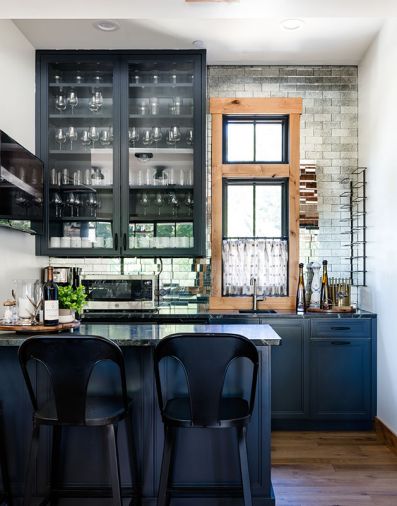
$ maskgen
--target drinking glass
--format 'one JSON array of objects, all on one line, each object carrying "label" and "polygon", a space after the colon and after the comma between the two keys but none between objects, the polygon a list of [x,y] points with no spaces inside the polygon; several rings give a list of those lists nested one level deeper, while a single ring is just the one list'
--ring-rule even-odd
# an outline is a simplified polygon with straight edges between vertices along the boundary
[{"label": "drinking glass", "polygon": [[88,105],[90,111],[93,112],[97,112],[102,108],[103,104],[103,96],[101,91],[99,90],[95,90],[97,91],[93,91]]},{"label": "drinking glass", "polygon": [[89,168],[85,168],[87,169],[84,169],[84,181],[83,181],[85,186],[87,186],[91,185],[91,170]]},{"label": "drinking glass", "polygon": [[60,173],[54,168],[52,168],[51,171],[51,185],[54,186],[60,186],[61,180]]},{"label": "drinking glass", "polygon": [[159,84],[159,76],[156,71],[155,73],[154,71],[152,78],[153,85],[154,84]]},{"label": "drinking glass", "polygon": [[89,138],[92,142],[93,148],[95,148],[95,141],[96,143],[99,139],[99,131],[97,127],[93,126],[89,128]]},{"label": "drinking glass", "polygon": [[106,146],[110,145],[111,141],[110,138],[110,134],[109,129],[103,129],[101,132],[100,137],[100,141],[101,145]]},{"label": "drinking glass", "polygon": [[145,129],[143,135],[143,139],[142,141],[144,145],[148,145],[152,144],[153,140],[152,135],[152,133],[150,129]]},{"label": "drinking glass", "polygon": [[139,75],[138,71],[135,71],[133,78],[133,83],[136,84],[140,84],[141,80],[141,76]]},{"label": "drinking glass", "polygon": [[186,142],[188,145],[192,145],[193,143],[193,130],[191,129],[190,128],[187,132],[186,137]]},{"label": "drinking glass", "polygon": [[80,140],[83,146],[87,149],[88,147],[91,143],[91,139],[89,133],[90,132],[86,129],[85,128],[82,132],[82,134]]},{"label": "drinking glass", "polygon": [[89,211],[89,216],[92,217],[96,217],[96,210],[98,206],[97,198],[96,193],[90,193],[86,202],[86,206],[88,207]]},{"label": "drinking glass", "polygon": [[76,213],[75,212],[76,217],[79,217],[80,215],[80,208],[83,206],[82,201],[79,194],[77,193],[75,194],[74,195],[74,203],[73,203]]},{"label": "drinking glass", "polygon": [[170,145],[174,145],[175,144],[174,135],[172,129],[169,129],[167,132],[166,143]]},{"label": "drinking glass", "polygon": [[68,96],[67,100],[71,108],[72,111],[72,115],[74,112],[74,108],[77,107],[78,103],[78,98],[76,93],[74,90],[70,90]]},{"label": "drinking glass", "polygon": [[57,218],[61,218],[62,216],[62,210],[63,202],[58,192],[54,192],[52,195],[52,197],[50,203],[54,206],[55,210],[55,217]]},{"label": "drinking glass", "polygon": [[157,206],[158,210],[158,216],[162,215],[161,214],[161,209],[164,205],[165,204],[163,195],[160,192],[156,194],[156,197],[155,202]]},{"label": "drinking glass", "polygon": [[188,209],[188,213],[190,217],[191,216],[193,212],[194,201],[192,196],[189,192],[185,197],[184,204]]},{"label": "drinking glass", "polygon": [[75,80],[77,84],[81,84],[84,80],[82,73],[79,71],[78,71],[75,77]]},{"label": "drinking glass", "polygon": [[177,76],[174,72],[171,76],[171,83],[175,85],[176,83],[177,85]]},{"label": "drinking glass", "polygon": [[70,212],[70,216],[73,217],[74,215],[75,196],[73,192],[68,192],[66,198],[65,203],[67,207],[68,205]]},{"label": "drinking glass", "polygon": [[74,171],[73,176],[73,185],[76,186],[80,186],[81,184],[81,169],[78,169]]},{"label": "drinking glass", "polygon": [[144,216],[148,215],[147,214],[147,209],[150,204],[149,197],[147,193],[142,193],[141,199],[140,200],[141,204],[144,209]]},{"label": "drinking glass", "polygon": [[172,110],[172,114],[176,115],[180,115],[181,114],[182,102],[181,98],[179,97],[173,97]]},{"label": "drinking glass", "polygon": [[55,106],[57,110],[61,112],[65,110],[67,106],[67,99],[64,93],[62,92],[60,92],[56,97],[55,102]]},{"label": "drinking glass", "polygon": [[60,73],[61,72],[55,71],[55,73],[53,77],[56,84],[60,84],[62,81],[62,77]]},{"label": "drinking glass", "polygon": [[128,134],[129,138],[129,142],[133,144],[134,146],[139,140],[139,132],[137,128],[135,127],[133,127],[129,129]]},{"label": "drinking glass", "polygon": [[172,215],[174,216],[178,216],[178,208],[180,207],[180,203],[175,193],[170,193],[169,195],[170,199],[170,203],[172,207]]},{"label": "drinking glass", "polygon": [[153,115],[158,115],[159,113],[159,101],[157,97],[151,97],[149,101],[150,109],[150,114]]},{"label": "drinking glass", "polygon": [[62,185],[69,185],[70,183],[69,172],[67,168],[64,168],[62,171]]},{"label": "drinking glass", "polygon": [[76,128],[72,126],[70,126],[67,131],[67,134],[66,134],[70,142],[70,150],[73,150],[73,142],[77,140],[78,136],[78,133]]},{"label": "drinking glass", "polygon": [[158,127],[152,127],[152,138],[153,140],[156,144],[162,140],[162,133],[160,128]]},{"label": "drinking glass", "polygon": [[55,139],[58,144],[59,142],[59,148],[61,151],[62,147],[62,144],[66,142],[66,138],[67,138],[66,134],[62,128],[60,128],[56,130]]},{"label": "drinking glass", "polygon": [[147,104],[145,100],[140,100],[138,103],[138,114],[142,115],[142,116],[147,114]]},{"label": "drinking glass", "polygon": [[104,102],[103,98],[103,94],[102,94],[101,90],[97,90],[96,92],[95,90],[95,99],[97,107],[98,110],[102,108]]}]

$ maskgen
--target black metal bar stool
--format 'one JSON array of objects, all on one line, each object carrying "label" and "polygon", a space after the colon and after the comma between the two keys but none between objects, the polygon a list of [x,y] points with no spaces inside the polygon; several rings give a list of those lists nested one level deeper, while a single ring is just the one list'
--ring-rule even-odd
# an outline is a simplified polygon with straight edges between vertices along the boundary
[{"label": "black metal bar stool", "polygon": [[[33,428],[30,453],[25,487],[24,506],[30,506],[32,502],[32,488],[35,471],[35,463],[38,451],[40,429],[42,425],[52,426],[52,458],[49,496],[43,502],[54,504],[67,490],[58,487],[58,467],[62,429],[66,426],[101,427],[105,429],[109,456],[113,506],[122,506],[117,440],[117,426],[121,419],[125,421],[128,441],[131,473],[138,479],[130,415],[130,402],[127,393],[124,359],[120,348],[115,343],[102,337],[70,334],[60,336],[44,336],[28,338],[19,348],[19,359],[33,407]],[[120,375],[120,396],[91,395],[87,391],[89,380],[97,363],[107,360],[117,364]],[[32,359],[41,362],[48,371],[53,391],[53,398],[41,406],[34,391],[28,369],[28,364]],[[87,490],[74,490],[74,497],[92,497]]]},{"label": "black metal bar stool", "polygon": [[[170,497],[170,471],[177,428],[204,428],[219,429],[236,428],[244,502],[245,506],[252,506],[246,439],[246,429],[251,417],[255,399],[258,368],[258,351],[251,341],[240,335],[226,334],[174,334],[161,341],[155,349],[154,362],[158,399],[165,430],[165,438],[158,497],[158,506],[168,506]],[[253,363],[251,389],[249,402],[241,397],[223,397],[223,389],[226,373],[232,361],[239,358],[247,358]],[[167,357],[173,357],[181,364],[185,373],[188,389],[188,396],[164,399],[159,366],[160,362]]]},{"label": "black metal bar stool", "polygon": [[0,463],[3,491],[0,495],[0,504],[6,503],[9,506],[13,506],[11,488],[9,476],[7,459],[5,443],[4,428],[3,407],[1,402],[0,405]]}]

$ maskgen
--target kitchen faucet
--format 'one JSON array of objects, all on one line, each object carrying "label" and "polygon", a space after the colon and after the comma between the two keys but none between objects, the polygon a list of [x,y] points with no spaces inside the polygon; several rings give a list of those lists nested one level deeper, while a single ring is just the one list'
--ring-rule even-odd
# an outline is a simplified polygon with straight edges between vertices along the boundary
[{"label": "kitchen faucet", "polygon": [[255,277],[251,277],[250,282],[250,284],[253,288],[253,304],[252,308],[255,312],[257,309],[257,302],[265,300],[265,297],[258,297],[257,294],[257,280]]}]

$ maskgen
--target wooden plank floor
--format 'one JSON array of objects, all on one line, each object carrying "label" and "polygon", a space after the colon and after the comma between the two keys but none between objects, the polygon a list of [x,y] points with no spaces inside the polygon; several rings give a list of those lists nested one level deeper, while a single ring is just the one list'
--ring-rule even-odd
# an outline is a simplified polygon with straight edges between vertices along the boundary
[{"label": "wooden plank floor", "polygon": [[397,506],[397,457],[390,449],[377,439],[375,432],[283,432],[272,432],[272,480],[275,493],[277,506]]}]

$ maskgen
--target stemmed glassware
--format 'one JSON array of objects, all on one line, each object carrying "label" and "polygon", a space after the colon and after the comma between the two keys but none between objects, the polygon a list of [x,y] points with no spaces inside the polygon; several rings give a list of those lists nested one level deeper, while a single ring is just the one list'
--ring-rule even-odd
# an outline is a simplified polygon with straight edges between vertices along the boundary
[{"label": "stemmed glassware", "polygon": [[170,193],[169,198],[170,196],[170,203],[172,207],[172,215],[174,216],[178,216],[178,208],[180,207],[180,203],[175,193]]},{"label": "stemmed glassware", "polygon": [[157,206],[158,210],[158,216],[162,215],[161,214],[161,209],[164,205],[165,204],[163,194],[159,192],[159,193],[156,194],[156,197],[155,202]]},{"label": "stemmed glassware", "polygon": [[100,134],[100,144],[104,146],[107,146],[111,144],[110,135],[109,129],[103,129]]},{"label": "stemmed glassware", "polygon": [[57,218],[61,218],[62,216],[62,210],[63,202],[58,192],[54,192],[52,195],[51,201],[50,201],[53,206],[54,204],[55,210],[55,217]]},{"label": "stemmed glassware", "polygon": [[67,195],[65,202],[65,206],[66,205],[69,207],[70,211],[70,216],[73,217],[74,215],[75,196],[73,192],[68,192]]},{"label": "stemmed glassware", "polygon": [[88,134],[89,139],[92,141],[93,148],[95,148],[95,141],[96,143],[99,139],[99,131],[97,127],[93,126],[91,127],[90,128]]},{"label": "stemmed glassware", "polygon": [[70,150],[73,150],[73,142],[77,141],[78,135],[76,127],[70,126],[67,131],[67,134],[66,134],[70,142]]},{"label": "stemmed glassware", "polygon": [[143,139],[142,141],[144,145],[148,145],[152,144],[153,140],[152,135],[152,131],[149,129],[145,129],[143,133]]},{"label": "stemmed glassware", "polygon": [[[80,208],[83,206],[82,201],[78,193],[74,194],[74,204],[73,204],[76,211],[76,217],[79,217],[80,215]],[[73,212],[72,215],[73,217]]]},{"label": "stemmed glassware", "polygon": [[87,149],[88,147],[91,143],[91,139],[89,133],[90,132],[86,129],[85,128],[82,132],[82,134],[80,140],[82,145]]},{"label": "stemmed glassware", "polygon": [[140,200],[141,204],[144,209],[144,216],[148,215],[147,214],[147,209],[150,204],[149,197],[147,193],[142,193],[141,199]]},{"label": "stemmed glassware", "polygon": [[188,145],[192,145],[193,143],[193,130],[191,129],[190,128],[187,132],[186,137],[186,142]]},{"label": "stemmed glassware", "polygon": [[188,209],[189,216],[191,216],[193,212],[194,202],[193,198],[191,194],[192,193],[188,193],[185,198],[184,203],[184,204]]},{"label": "stemmed glassware", "polygon": [[162,140],[162,133],[160,128],[158,127],[152,127],[152,138],[153,140],[156,144]]},{"label": "stemmed glassware", "polygon": [[65,110],[67,106],[67,99],[65,95],[62,91],[60,91],[55,100],[55,106],[57,110],[61,112]]},{"label": "stemmed glassware", "polygon": [[139,140],[139,132],[137,128],[135,127],[133,127],[128,130],[128,132],[129,142],[133,144],[134,146]]},{"label": "stemmed glassware", "polygon": [[59,148],[61,151],[62,147],[62,143],[63,145],[65,143],[67,138],[66,134],[62,128],[60,128],[56,130],[55,137],[56,142],[59,143]]},{"label": "stemmed glassware", "polygon": [[177,126],[173,126],[168,130],[166,142],[170,145],[176,145],[181,139],[181,132],[179,127]]},{"label": "stemmed glassware", "polygon": [[101,90],[97,90],[92,92],[91,98],[89,100],[88,106],[90,111],[93,112],[99,112],[103,105],[103,96]]},{"label": "stemmed glassware", "polygon": [[86,202],[86,206],[88,207],[90,215],[90,217],[96,217],[96,210],[98,206],[97,198],[96,193],[90,193]]},{"label": "stemmed glassware", "polygon": [[67,101],[71,108],[72,112],[72,115],[74,112],[74,108],[77,107],[79,101],[76,93],[74,90],[70,90],[68,96]]}]

